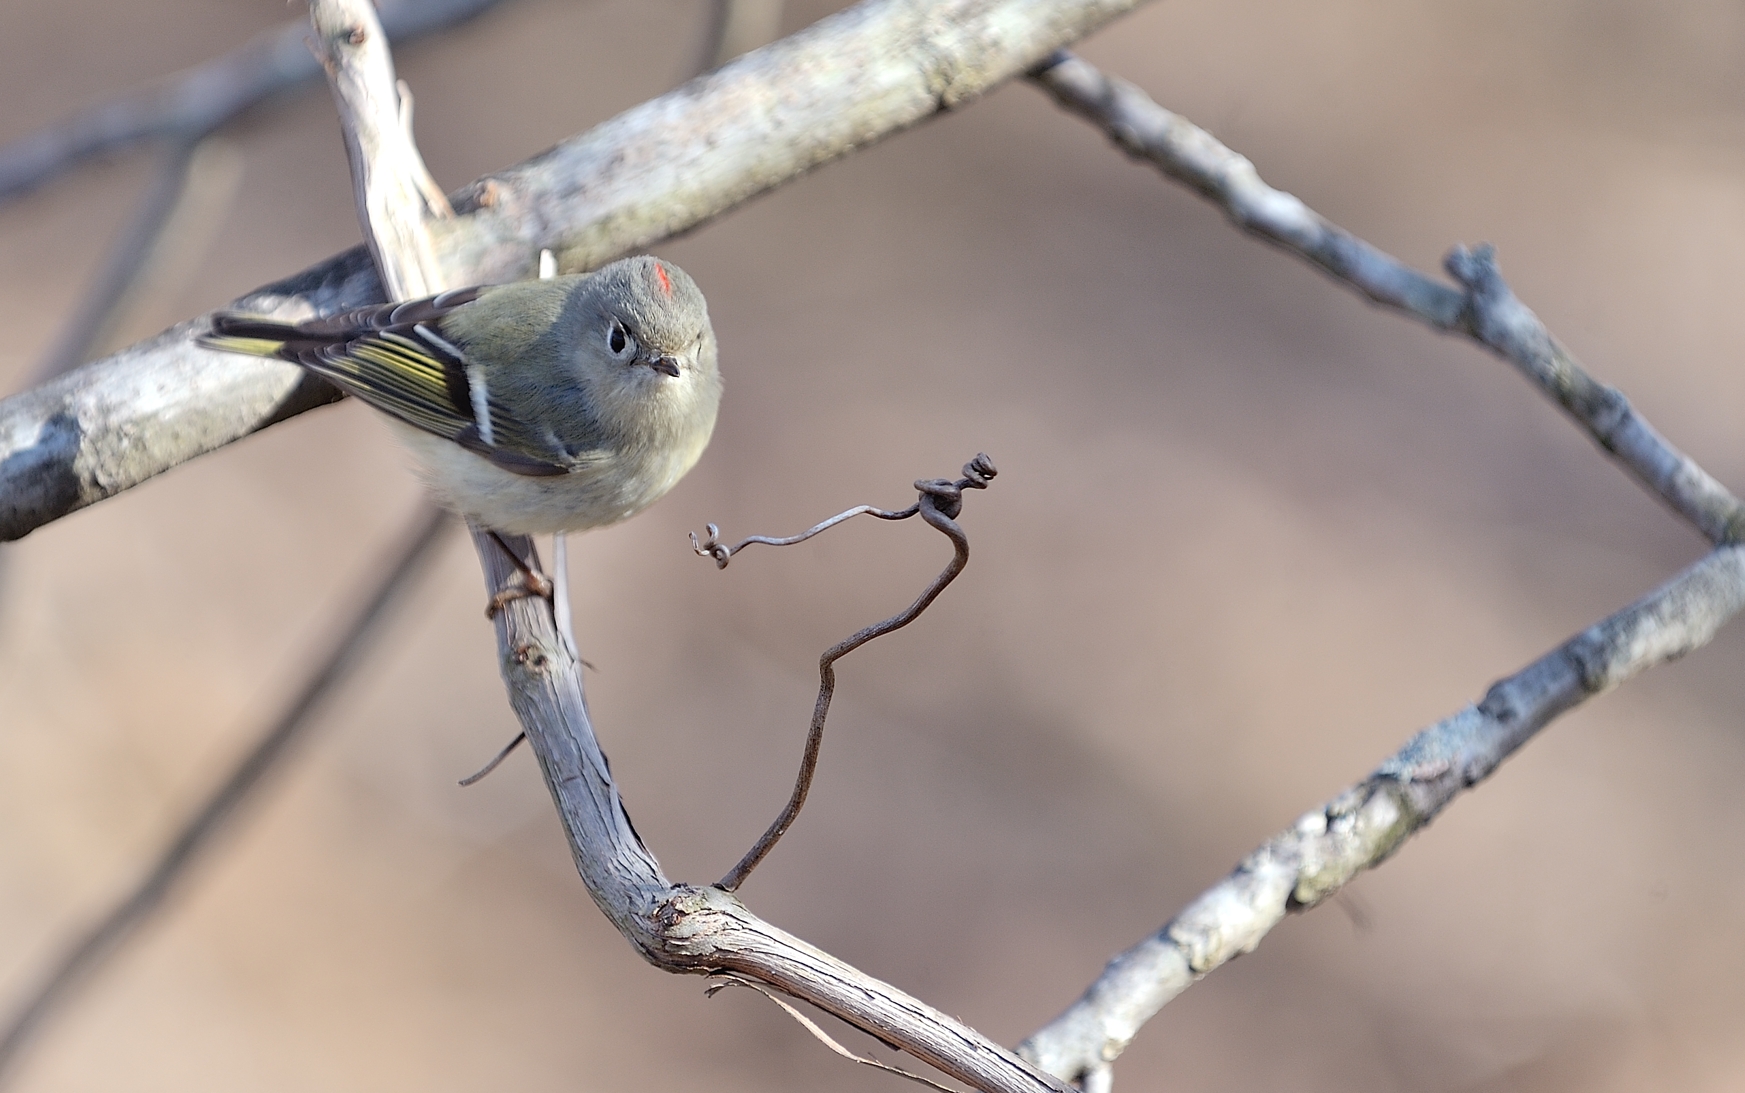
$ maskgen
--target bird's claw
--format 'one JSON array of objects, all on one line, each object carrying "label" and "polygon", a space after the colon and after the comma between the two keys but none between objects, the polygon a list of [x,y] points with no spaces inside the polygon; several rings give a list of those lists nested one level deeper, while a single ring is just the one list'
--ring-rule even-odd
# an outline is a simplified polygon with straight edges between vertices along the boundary
[{"label": "bird's claw", "polygon": [[508,603],[518,599],[537,597],[555,603],[555,589],[552,580],[537,570],[529,568],[521,571],[522,580],[517,584],[501,589],[493,595],[486,608],[486,617],[493,620]]}]

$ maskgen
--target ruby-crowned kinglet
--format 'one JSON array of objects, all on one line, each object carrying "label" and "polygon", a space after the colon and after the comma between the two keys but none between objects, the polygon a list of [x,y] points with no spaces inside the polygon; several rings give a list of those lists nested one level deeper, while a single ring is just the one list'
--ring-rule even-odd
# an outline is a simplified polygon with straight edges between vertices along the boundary
[{"label": "ruby-crowned kinglet", "polygon": [[612,263],[593,273],[451,291],[427,299],[369,307],[295,325],[239,314],[218,314],[202,343],[216,349],[292,360],[387,414],[417,459],[432,490],[445,505],[484,527],[513,535],[578,530],[623,521],[663,495],[695,464],[712,434],[721,390],[716,344],[704,298],[691,278],[672,264],[644,255]]}]

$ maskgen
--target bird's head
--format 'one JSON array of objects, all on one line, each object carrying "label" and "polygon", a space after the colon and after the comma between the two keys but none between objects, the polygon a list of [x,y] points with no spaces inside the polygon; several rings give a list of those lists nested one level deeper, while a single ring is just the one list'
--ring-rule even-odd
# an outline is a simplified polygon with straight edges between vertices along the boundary
[{"label": "bird's head", "polygon": [[693,280],[675,265],[648,255],[616,261],[590,275],[574,301],[579,361],[602,418],[628,424],[654,415],[673,418],[673,425],[684,425],[688,419],[706,416],[711,426],[720,390],[716,343],[703,295]]}]

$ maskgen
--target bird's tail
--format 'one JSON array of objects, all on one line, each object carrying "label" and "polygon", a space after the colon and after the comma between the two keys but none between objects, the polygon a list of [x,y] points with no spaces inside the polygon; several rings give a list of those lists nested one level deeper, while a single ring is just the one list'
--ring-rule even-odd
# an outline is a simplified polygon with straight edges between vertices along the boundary
[{"label": "bird's tail", "polygon": [[213,316],[211,332],[199,336],[198,343],[206,348],[270,358],[296,360],[296,353],[290,344],[300,337],[296,325],[258,316],[221,312]]}]

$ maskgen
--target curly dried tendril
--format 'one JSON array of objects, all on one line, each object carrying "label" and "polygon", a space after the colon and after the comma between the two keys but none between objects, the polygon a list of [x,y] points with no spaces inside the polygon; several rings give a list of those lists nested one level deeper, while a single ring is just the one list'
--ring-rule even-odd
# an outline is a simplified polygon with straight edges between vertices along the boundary
[{"label": "curly dried tendril", "polygon": [[943,479],[921,480],[913,483],[920,496],[915,504],[903,510],[889,511],[866,505],[847,510],[795,536],[783,538],[752,536],[729,548],[721,540],[718,526],[707,524],[708,540],[702,541],[692,532],[692,548],[700,556],[713,558],[721,569],[735,553],[754,543],[776,546],[794,545],[864,512],[886,520],[902,520],[917,515],[947,536],[953,544],[955,556],[907,610],[865,628],[827,650],[820,658],[820,686],[800,768],[791,797],[777,818],[733,869],[717,883],[717,887],[734,892],[770,851],[796,819],[806,799],[817,764],[824,728],[835,686],[834,662],[873,639],[903,627],[916,619],[961,572],[968,562],[968,539],[956,520],[962,510],[964,489],[985,489],[998,472],[990,458],[983,452],[963,467],[963,477],[955,481]]}]

